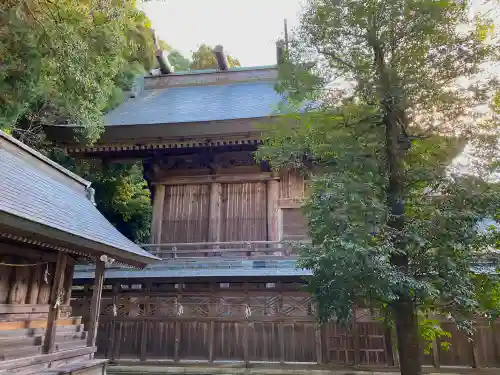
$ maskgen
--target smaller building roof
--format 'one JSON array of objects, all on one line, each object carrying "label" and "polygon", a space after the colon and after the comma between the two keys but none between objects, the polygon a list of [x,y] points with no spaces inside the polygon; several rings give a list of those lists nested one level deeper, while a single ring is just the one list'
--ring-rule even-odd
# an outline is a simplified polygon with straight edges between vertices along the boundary
[{"label": "smaller building roof", "polygon": [[158,259],[123,236],[97,209],[88,196],[90,183],[69,171],[1,131],[0,132],[0,222],[3,226],[31,232],[30,235],[37,235],[52,239],[57,243],[65,243],[69,247],[87,251],[92,255],[105,254],[121,262],[142,267]]},{"label": "smaller building roof", "polygon": [[[167,259],[148,265],[144,270],[134,270],[112,265],[106,268],[105,278],[109,280],[114,279],[132,279],[134,280],[148,278],[184,278],[221,277],[300,277],[307,276],[313,273],[309,270],[298,268],[296,259],[246,259],[210,257],[211,258]],[[95,268],[93,265],[77,265],[75,268],[74,278],[76,282],[94,278]]]},{"label": "smaller building roof", "polygon": [[274,89],[274,82],[267,81],[236,83],[220,85],[201,85],[145,90],[138,97],[129,99],[115,109],[105,115],[104,122],[105,126],[122,125],[135,125],[181,123],[191,123],[212,121],[267,117],[276,113],[276,109],[283,99]]}]

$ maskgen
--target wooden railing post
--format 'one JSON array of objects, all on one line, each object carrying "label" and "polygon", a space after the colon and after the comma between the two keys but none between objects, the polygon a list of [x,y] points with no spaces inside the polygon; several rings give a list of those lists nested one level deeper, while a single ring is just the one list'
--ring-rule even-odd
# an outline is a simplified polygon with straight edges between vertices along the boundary
[{"label": "wooden railing post", "polygon": [[48,354],[53,353],[57,326],[57,321],[59,317],[60,308],[64,301],[62,296],[64,281],[64,277],[68,256],[66,253],[60,251],[57,256],[56,269],[51,290],[50,301],[50,305],[43,348],[43,353]]},{"label": "wooden railing post", "polygon": [[179,309],[179,304],[181,303],[182,297],[183,285],[182,281],[179,281],[178,287],[177,300],[177,308],[175,324],[175,332],[174,355],[174,361],[179,363],[180,359],[180,351],[181,327],[182,321],[180,320]]},{"label": "wooden railing post", "polygon": [[95,347],[97,338],[98,326],[99,320],[102,291],[104,278],[105,264],[102,260],[98,258],[96,264],[96,268],[95,275],[92,298],[91,303],[91,308],[89,320],[89,331],[87,339],[87,346],[91,347]]},{"label": "wooden railing post", "polygon": [[209,317],[211,318],[209,322],[208,342],[209,346],[209,361],[211,364],[214,360],[214,355],[215,333],[215,323],[214,319],[216,315],[217,303],[217,299],[218,297],[216,289],[216,283],[211,283],[211,294],[210,298]]},{"label": "wooden railing post", "polygon": [[121,286],[120,283],[115,283],[113,286],[113,306],[112,319],[110,331],[110,342],[108,347],[108,351],[107,355],[108,359],[115,360],[115,350],[116,344],[115,344],[117,337],[116,331],[117,323],[117,317],[118,311],[117,311],[120,300],[120,294],[119,296]]}]

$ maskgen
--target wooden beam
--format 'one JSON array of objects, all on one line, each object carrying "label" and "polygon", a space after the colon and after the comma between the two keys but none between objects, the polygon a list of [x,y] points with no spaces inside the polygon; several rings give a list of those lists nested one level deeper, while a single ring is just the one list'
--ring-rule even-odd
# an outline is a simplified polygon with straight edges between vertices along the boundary
[{"label": "wooden beam", "polygon": [[215,182],[210,185],[209,208],[209,225],[208,242],[220,242],[221,218],[221,196],[222,192],[221,189],[222,187],[220,183],[215,183]]},{"label": "wooden beam", "polygon": [[96,268],[95,275],[91,305],[89,321],[89,333],[87,339],[87,346],[94,347],[96,343],[98,326],[100,311],[100,307],[102,291],[103,284],[104,278],[105,264],[102,260],[98,259],[96,263]]},{"label": "wooden beam", "polygon": [[253,173],[225,174],[186,176],[173,177],[173,176],[151,183],[156,186],[165,185],[175,185],[198,184],[225,183],[236,183],[251,182],[275,180],[279,178],[274,176],[269,172],[257,172]]},{"label": "wooden beam", "polygon": [[155,190],[153,206],[152,221],[152,229],[151,238],[153,243],[157,244],[161,243],[162,230],[163,222],[163,213],[165,194],[165,185],[155,185]]},{"label": "wooden beam", "polygon": [[0,314],[14,314],[37,313],[48,313],[50,310],[50,305],[46,304],[45,305],[31,304],[0,304]]},{"label": "wooden beam", "polygon": [[57,323],[58,317],[59,319],[60,308],[63,302],[61,299],[62,297],[64,277],[68,257],[67,253],[59,252],[57,257],[56,268],[52,284],[50,299],[50,305],[47,322],[47,326],[45,335],[43,348],[44,354],[48,354],[53,353],[54,347]]}]

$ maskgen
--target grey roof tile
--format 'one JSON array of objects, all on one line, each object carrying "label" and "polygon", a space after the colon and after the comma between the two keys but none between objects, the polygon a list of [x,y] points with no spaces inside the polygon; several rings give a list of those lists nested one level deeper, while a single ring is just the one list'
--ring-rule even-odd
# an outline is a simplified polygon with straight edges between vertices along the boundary
[{"label": "grey roof tile", "polygon": [[[191,258],[193,259],[165,260],[149,265],[143,270],[134,270],[112,265],[106,268],[105,276],[107,279],[126,278],[134,279],[141,278],[156,278],[163,277],[167,278],[188,277],[230,277],[275,276],[285,277],[290,276],[304,276],[311,275],[311,271],[304,269],[297,268],[297,261],[292,259],[256,260],[248,260],[229,259]],[[95,266],[91,265],[76,265],[75,270],[74,279],[90,279],[94,277]]]},{"label": "grey roof tile", "polygon": [[1,148],[0,149],[0,211],[68,233],[123,251],[125,259],[129,253],[153,260],[157,259],[129,240],[113,227],[89,200],[83,195],[39,170],[28,161]]},{"label": "grey roof tile", "polygon": [[103,122],[108,126],[113,125],[158,124],[196,122],[237,119],[242,118],[258,118],[272,115],[283,98],[274,90],[274,82],[266,82],[241,83],[220,85],[177,87],[144,91],[139,97],[129,99],[117,108],[106,115]]}]

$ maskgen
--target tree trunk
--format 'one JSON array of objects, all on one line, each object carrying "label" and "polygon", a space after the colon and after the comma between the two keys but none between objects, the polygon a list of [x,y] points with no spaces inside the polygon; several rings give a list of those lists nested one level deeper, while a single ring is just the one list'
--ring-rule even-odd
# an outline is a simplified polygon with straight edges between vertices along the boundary
[{"label": "tree trunk", "polygon": [[[393,95],[393,86],[398,80],[394,72],[387,69],[383,45],[377,37],[378,26],[376,16],[372,15],[371,23],[372,29],[368,29],[369,42],[373,49],[374,59],[378,77],[378,91],[381,108],[384,114],[385,135],[388,179],[387,196],[387,206],[389,214],[388,225],[393,231],[392,241],[396,251],[391,256],[390,261],[392,265],[404,274],[409,275],[409,260],[407,250],[407,244],[404,232],[405,228],[405,205],[404,200],[406,192],[405,170],[403,161],[404,155],[411,145],[406,136],[406,114],[404,109],[399,106],[401,99]],[[422,375],[422,367],[416,305],[409,291],[403,291],[398,294],[398,300],[391,305],[395,317],[398,343],[400,368],[402,375]]]},{"label": "tree trunk", "polygon": [[420,345],[420,338],[415,303],[410,299],[404,299],[402,298],[392,306],[395,318],[397,339],[398,341],[399,359],[401,372],[402,375],[421,375],[422,373]]},{"label": "tree trunk", "polygon": [[[385,112],[386,138],[386,146],[389,180],[387,192],[387,203],[389,211],[388,225],[394,230],[393,243],[398,252],[393,253],[389,262],[405,274],[409,273],[409,261],[407,253],[407,245],[404,233],[405,225],[405,209],[404,205],[405,185],[403,158],[403,152],[400,141],[403,134],[397,115],[391,105],[384,105]],[[422,369],[420,347],[420,340],[415,302],[409,292],[404,291],[398,295],[399,299],[391,305],[395,316],[401,375],[422,375]]]}]

